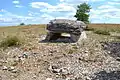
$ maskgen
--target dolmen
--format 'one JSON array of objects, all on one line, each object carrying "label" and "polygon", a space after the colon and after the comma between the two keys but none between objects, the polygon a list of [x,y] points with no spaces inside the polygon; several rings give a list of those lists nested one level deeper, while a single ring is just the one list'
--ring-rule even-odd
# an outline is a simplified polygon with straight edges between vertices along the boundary
[{"label": "dolmen", "polygon": [[[86,27],[86,24],[84,22],[80,21],[73,20],[63,19],[55,19],[53,20],[52,20],[48,23],[50,24],[47,24],[46,30],[48,31],[47,35],[45,39],[45,41],[55,41],[59,39],[59,40],[64,38],[68,38],[70,42],[77,42],[78,41],[80,37],[82,32],[83,32]],[[62,33],[66,33],[70,35],[70,37],[66,37],[61,35]]]}]

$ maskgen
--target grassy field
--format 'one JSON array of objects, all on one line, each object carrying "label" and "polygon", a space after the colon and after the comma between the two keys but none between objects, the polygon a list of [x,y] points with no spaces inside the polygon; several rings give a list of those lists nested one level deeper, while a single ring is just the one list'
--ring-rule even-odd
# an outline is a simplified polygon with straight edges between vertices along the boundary
[{"label": "grassy field", "polygon": [[[46,34],[46,33],[45,29],[46,25],[27,25],[25,26],[16,26],[4,27],[0,27],[0,41],[4,38],[8,36],[15,36],[19,37],[23,39],[26,39],[26,41],[28,41],[28,42],[32,40],[34,40],[34,38],[37,38],[41,35]],[[88,25],[88,29],[89,29],[94,32],[99,34],[103,34],[102,37],[104,34],[108,34],[110,32],[115,32],[119,33],[120,31],[120,24],[90,24]],[[30,39],[28,40],[27,39],[28,37]]]},{"label": "grassy field", "polygon": [[45,32],[45,25],[27,25],[29,26],[25,25],[27,26],[16,26],[4,27],[0,27],[0,41],[3,37],[4,38],[7,36],[15,36],[26,37],[26,35],[32,34],[36,34],[36,35],[40,34],[44,34]]}]

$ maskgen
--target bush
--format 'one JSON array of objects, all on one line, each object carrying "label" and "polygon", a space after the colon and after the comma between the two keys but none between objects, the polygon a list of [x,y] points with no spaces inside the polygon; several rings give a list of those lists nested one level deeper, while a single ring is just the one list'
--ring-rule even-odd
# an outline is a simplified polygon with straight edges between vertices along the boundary
[{"label": "bush", "polygon": [[20,23],[20,25],[25,25],[25,23]]},{"label": "bush", "polygon": [[97,34],[106,35],[110,35],[110,32],[107,30],[94,30],[93,32]]},{"label": "bush", "polygon": [[94,31],[94,28],[87,27],[85,30],[86,31]]},{"label": "bush", "polygon": [[17,46],[21,45],[22,42],[21,42],[19,38],[15,36],[10,36],[12,37],[9,36],[7,37],[1,41],[0,46],[1,47],[6,47]]}]

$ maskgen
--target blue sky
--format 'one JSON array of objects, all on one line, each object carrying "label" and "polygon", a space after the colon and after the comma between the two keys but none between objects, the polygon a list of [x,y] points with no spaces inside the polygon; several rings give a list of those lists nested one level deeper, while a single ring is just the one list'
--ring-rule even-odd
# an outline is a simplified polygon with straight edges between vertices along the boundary
[{"label": "blue sky", "polygon": [[85,2],[91,5],[92,8],[89,14],[90,14],[90,22],[93,23],[120,23],[119,18],[120,20],[120,0],[1,0],[0,3],[0,26],[15,25],[17,25],[23,22],[26,24],[43,24],[47,23],[51,20],[56,18],[57,19],[71,19],[76,20],[76,18],[72,16],[74,16],[76,12],[76,6],[84,2]]}]

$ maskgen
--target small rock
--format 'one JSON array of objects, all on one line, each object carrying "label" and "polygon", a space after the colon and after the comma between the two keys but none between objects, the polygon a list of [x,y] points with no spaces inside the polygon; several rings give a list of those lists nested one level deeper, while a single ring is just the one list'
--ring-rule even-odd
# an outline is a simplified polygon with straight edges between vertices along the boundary
[{"label": "small rock", "polygon": [[0,61],[0,66],[2,66],[3,65]]},{"label": "small rock", "polygon": [[88,53],[90,51],[85,51],[85,53]]},{"label": "small rock", "polygon": [[8,70],[8,67],[4,66],[3,65],[3,70]]},{"label": "small rock", "polygon": [[34,74],[33,78],[37,78],[36,74],[35,76]]},{"label": "small rock", "polygon": [[16,60],[18,62],[20,62],[24,60],[24,57],[23,59],[20,55]]},{"label": "small rock", "polygon": [[120,61],[120,58],[118,57],[115,59],[118,61]]},{"label": "small rock", "polygon": [[17,73],[17,70],[15,69],[10,72],[12,73]]},{"label": "small rock", "polygon": [[86,80],[91,80],[91,78],[90,77],[86,77]]},{"label": "small rock", "polygon": [[53,69],[52,72],[55,73],[60,73],[61,71],[61,69]]},{"label": "small rock", "polygon": [[68,68],[61,68],[61,70],[60,70],[62,74],[68,74]]},{"label": "small rock", "polygon": [[48,69],[51,71],[51,70],[56,69],[58,68],[55,66],[50,65]]},{"label": "small rock", "polygon": [[66,80],[73,80],[71,78],[67,77]]},{"label": "small rock", "polygon": [[32,53],[35,55],[40,54],[38,53]]},{"label": "small rock", "polygon": [[6,61],[1,62],[3,63],[8,63],[7,59]]},{"label": "small rock", "polygon": [[27,51],[29,49],[25,48],[24,47],[24,51]]},{"label": "small rock", "polygon": [[82,60],[82,58],[77,58],[80,60]]},{"label": "small rock", "polygon": [[28,56],[25,52],[22,56],[24,58],[28,58]]},{"label": "small rock", "polygon": [[9,69],[7,70],[11,71],[15,69],[14,67],[9,67]]},{"label": "small rock", "polygon": [[48,78],[45,80],[54,80],[52,78]]},{"label": "small rock", "polygon": [[53,66],[49,65],[51,66],[47,69],[53,72],[54,73],[58,73],[62,70],[60,68],[59,70],[57,66]]},{"label": "small rock", "polygon": [[9,65],[13,66],[17,66],[18,62],[19,61],[15,60],[9,63],[11,64]]}]

